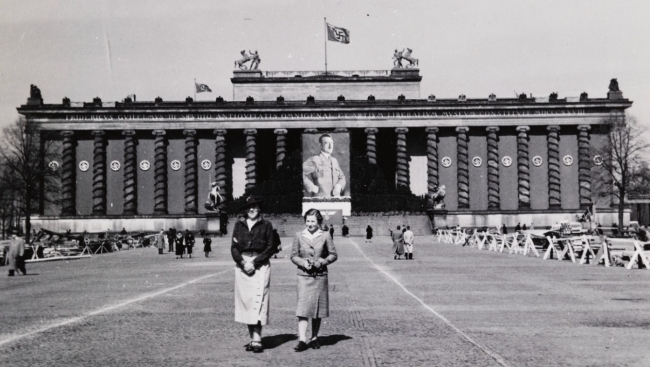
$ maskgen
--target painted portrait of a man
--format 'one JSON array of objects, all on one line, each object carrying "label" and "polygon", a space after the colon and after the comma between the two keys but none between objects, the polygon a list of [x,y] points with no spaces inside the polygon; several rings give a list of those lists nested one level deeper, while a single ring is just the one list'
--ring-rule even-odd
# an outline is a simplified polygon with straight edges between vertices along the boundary
[{"label": "painted portrait of a man", "polygon": [[334,140],[331,134],[322,134],[317,141],[320,146],[320,152],[316,155],[310,157],[304,162],[302,167],[303,173],[303,183],[304,195],[307,197],[339,197],[344,195],[347,181],[344,171],[342,170],[338,160],[332,154],[334,150]]}]

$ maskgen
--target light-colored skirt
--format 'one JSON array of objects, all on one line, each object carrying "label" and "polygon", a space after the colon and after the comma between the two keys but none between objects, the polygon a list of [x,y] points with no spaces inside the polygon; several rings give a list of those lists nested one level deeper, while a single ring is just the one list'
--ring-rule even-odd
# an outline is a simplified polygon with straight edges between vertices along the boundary
[{"label": "light-colored skirt", "polygon": [[325,275],[313,276],[298,276],[298,300],[296,316],[300,317],[315,318],[325,318],[329,317],[328,277],[326,273]]},{"label": "light-colored skirt", "polygon": [[[270,298],[269,292],[271,272],[270,263],[269,262],[256,269],[255,273],[251,275],[246,274],[240,267],[236,267],[235,272],[235,321],[251,325],[259,324],[266,325],[268,321]],[[247,256],[243,256],[245,261],[252,261],[253,257]]]}]

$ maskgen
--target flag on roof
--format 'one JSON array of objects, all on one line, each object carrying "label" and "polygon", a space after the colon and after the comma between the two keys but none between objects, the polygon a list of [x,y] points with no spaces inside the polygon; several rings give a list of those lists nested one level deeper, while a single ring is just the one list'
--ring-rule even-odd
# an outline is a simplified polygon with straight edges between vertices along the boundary
[{"label": "flag on roof", "polygon": [[206,92],[212,92],[208,85],[204,84],[200,84],[195,82],[196,90],[197,93]]},{"label": "flag on roof", "polygon": [[346,44],[350,44],[350,32],[346,29],[334,26],[328,23],[327,24],[328,40],[342,43]]}]

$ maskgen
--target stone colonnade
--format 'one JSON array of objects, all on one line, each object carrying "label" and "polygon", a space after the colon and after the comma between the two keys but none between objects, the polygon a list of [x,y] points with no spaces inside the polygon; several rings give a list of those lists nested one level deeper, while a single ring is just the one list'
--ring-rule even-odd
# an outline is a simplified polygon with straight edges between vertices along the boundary
[{"label": "stone colonnade", "polygon": [[[76,212],[76,168],[75,131],[62,131],[62,216],[74,216]],[[124,183],[123,187],[124,215],[138,215],[136,134],[135,130],[124,130]],[[93,131],[93,174],[92,215],[106,215],[106,140],[104,130]],[[166,130],[153,130],[155,151],[154,174],[154,214],[163,215],[168,213],[167,154]],[[198,214],[198,171],[196,130],[182,130],[185,137],[185,171],[184,214]],[[530,209],[529,126],[517,126],[517,180],[519,209]],[[547,126],[549,209],[561,209],[559,139],[560,126]],[[458,209],[469,209],[470,186],[469,181],[468,127],[456,127]],[[499,185],[499,170],[498,127],[491,126],[486,128],[487,142],[488,210],[500,210]],[[579,125],[578,130],[578,154],[580,207],[591,205],[589,125]],[[228,173],[226,147],[227,130],[215,129],[215,142],[214,177],[223,198],[227,198]],[[428,194],[432,195],[439,183],[438,127],[426,127],[427,176]],[[406,135],[408,128],[401,127],[395,129],[397,144],[396,182],[398,186],[409,186],[408,149]],[[256,129],[245,129],[246,190],[254,188],[257,182],[256,168]],[[275,129],[276,141],[276,168],[281,168],[286,157],[286,129]],[[366,153],[370,164],[377,164],[376,139],[378,128],[366,128]],[[315,129],[306,129],[307,133]]]}]

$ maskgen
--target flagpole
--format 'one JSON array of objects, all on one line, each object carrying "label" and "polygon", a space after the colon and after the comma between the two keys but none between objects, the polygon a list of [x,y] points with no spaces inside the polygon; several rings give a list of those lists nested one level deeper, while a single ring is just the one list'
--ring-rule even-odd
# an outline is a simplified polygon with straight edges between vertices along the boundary
[{"label": "flagpole", "polygon": [[325,74],[327,77],[327,35],[328,31],[327,29],[326,16],[324,19],[325,33],[324,32],[325,53]]}]

